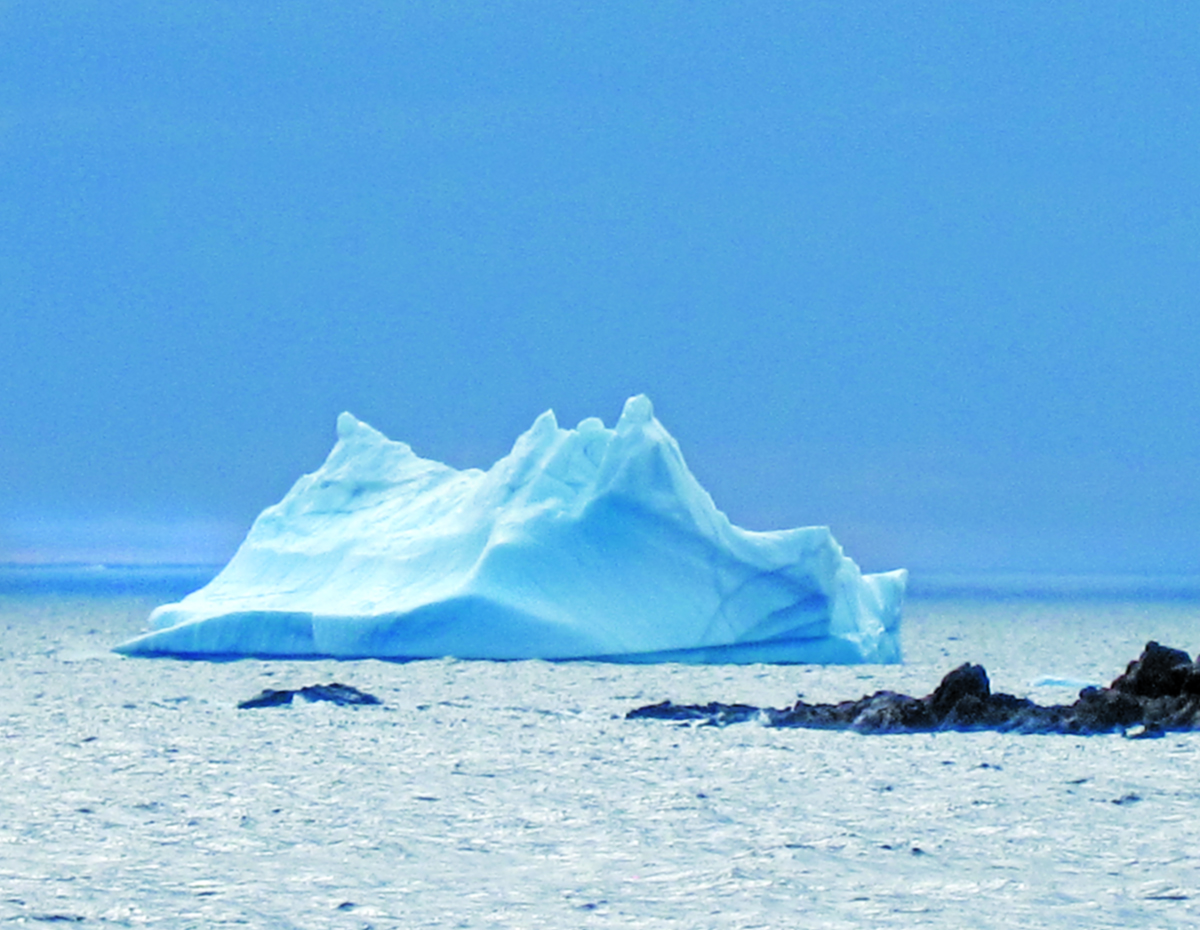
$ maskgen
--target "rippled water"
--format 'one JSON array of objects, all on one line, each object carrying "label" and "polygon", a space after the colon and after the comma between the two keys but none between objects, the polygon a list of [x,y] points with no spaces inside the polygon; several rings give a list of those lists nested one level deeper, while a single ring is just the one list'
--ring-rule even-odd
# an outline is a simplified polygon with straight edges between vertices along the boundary
[{"label": "rippled water", "polygon": [[[0,597],[0,748],[0,922],[172,927],[390,928],[395,927],[1156,927],[1194,925],[1200,916],[1200,736],[1174,735],[1158,740],[967,734],[867,737],[850,733],[770,730],[751,723],[723,729],[621,719],[627,709],[656,700],[770,703],[853,698],[884,686],[922,695],[952,666],[971,659],[988,667],[994,687],[1047,701],[1072,700],[1072,689],[1029,688],[1041,676],[1109,682],[1151,637],[1194,652],[1199,642],[1196,603],[916,600],[906,612],[906,666],[865,668],[616,666],[530,662],[239,662],[220,664],[119,658],[106,650],[138,630],[157,598],[27,593]],[[385,706],[345,708],[321,703],[239,712],[235,703],[260,691],[335,680],[374,693]]]}]

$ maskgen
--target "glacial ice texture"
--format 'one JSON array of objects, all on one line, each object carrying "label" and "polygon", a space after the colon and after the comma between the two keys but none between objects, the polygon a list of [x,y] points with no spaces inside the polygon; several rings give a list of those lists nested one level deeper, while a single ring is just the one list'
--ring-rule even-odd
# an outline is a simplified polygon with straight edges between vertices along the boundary
[{"label": "glacial ice texture", "polygon": [[824,526],[756,533],[733,526],[691,474],[675,441],[657,420],[645,395],[629,399],[614,429],[591,417],[572,430],[559,428],[552,412],[544,413],[491,470],[460,470],[418,457],[408,445],[389,439],[346,412],[338,418],[338,441],[320,470],[301,478],[280,503],[263,511],[228,566],[206,587],[152,613],[149,632],[116,648],[129,655],[381,658],[598,659],[623,662],[758,663],[884,663],[900,661],[899,624],[906,572],[863,575]]}]

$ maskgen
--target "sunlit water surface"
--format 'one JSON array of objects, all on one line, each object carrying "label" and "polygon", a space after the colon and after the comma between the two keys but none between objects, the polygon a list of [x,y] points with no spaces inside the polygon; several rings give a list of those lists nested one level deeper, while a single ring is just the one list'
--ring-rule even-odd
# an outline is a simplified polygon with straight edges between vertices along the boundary
[{"label": "sunlit water surface", "polygon": [[[958,734],[877,737],[740,725],[723,729],[621,719],[633,707],[665,699],[787,705],[801,692],[808,701],[849,699],[885,687],[923,695],[953,666],[970,659],[988,667],[994,687],[1048,702],[1074,699],[1072,688],[1030,687],[1041,675],[1108,683],[1150,638],[1195,651],[1200,607],[1188,602],[917,600],[906,609],[906,665],[899,667],[652,667],[530,662],[189,662],[119,658],[107,649],[141,629],[154,598],[25,593],[0,597],[0,923],[182,927],[712,927],[1161,927],[1195,925],[1200,918],[1200,736],[1172,735],[1158,740]],[[235,703],[260,691],[336,680],[372,692],[384,706],[350,708],[321,704],[239,711]]]}]

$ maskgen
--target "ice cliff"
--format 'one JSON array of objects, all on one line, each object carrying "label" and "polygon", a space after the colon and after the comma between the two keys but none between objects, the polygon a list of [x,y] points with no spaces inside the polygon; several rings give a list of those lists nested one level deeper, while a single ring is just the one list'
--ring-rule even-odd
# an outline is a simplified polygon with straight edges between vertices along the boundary
[{"label": "ice cliff", "polygon": [[626,662],[899,662],[899,624],[906,572],[863,575],[823,526],[754,533],[732,525],[689,471],[676,442],[654,416],[648,397],[629,399],[614,429],[591,417],[572,430],[559,428],[552,412],[544,413],[491,470],[459,470],[421,457],[345,412],[337,420],[338,441],[320,469],[300,479],[280,503],[263,511],[229,564],[204,588],[153,612],[149,632],[116,648],[127,655],[418,658],[450,656],[479,659],[597,659]]}]

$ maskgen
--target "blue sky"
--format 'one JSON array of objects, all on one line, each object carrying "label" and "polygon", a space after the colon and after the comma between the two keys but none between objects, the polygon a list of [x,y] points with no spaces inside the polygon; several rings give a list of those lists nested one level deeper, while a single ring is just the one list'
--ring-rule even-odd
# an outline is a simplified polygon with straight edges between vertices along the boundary
[{"label": "blue sky", "polygon": [[460,466],[489,466],[546,407],[568,424],[594,414],[611,424],[628,394],[647,392],[699,478],[736,523],[755,529],[826,523],[864,568],[939,571],[1200,572],[1200,8],[1188,3],[436,3],[0,2],[0,560],[224,560],[257,513],[325,457],[344,408],[426,455]]}]

